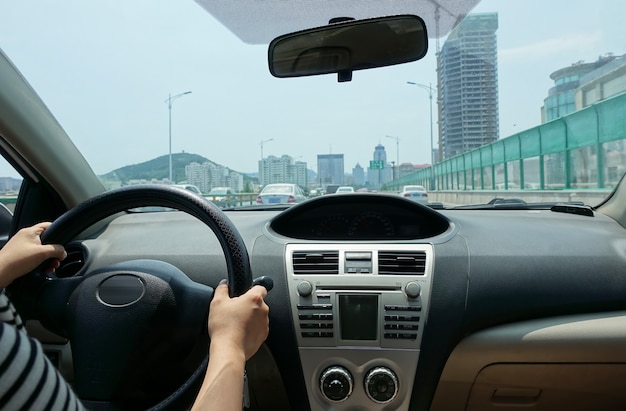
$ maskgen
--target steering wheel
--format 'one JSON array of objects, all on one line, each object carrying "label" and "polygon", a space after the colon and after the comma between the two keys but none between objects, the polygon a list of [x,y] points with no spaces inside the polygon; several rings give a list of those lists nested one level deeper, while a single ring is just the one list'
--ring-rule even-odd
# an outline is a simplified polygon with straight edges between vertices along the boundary
[{"label": "steering wheel", "polygon": [[[12,299],[19,311],[38,319],[49,329],[69,339],[71,343],[75,378],[74,390],[88,408],[100,410],[141,409],[182,409],[190,406],[202,382],[208,361],[208,333],[207,328],[208,308],[213,296],[213,288],[194,282],[173,265],[157,260],[134,260],[115,264],[68,278],[61,278],[45,272],[44,265],[16,281],[8,288]],[[107,192],[88,200],[60,216],[42,235],[42,242],[66,245],[80,233],[94,224],[115,214],[138,207],[159,206],[177,209],[198,218],[214,232],[222,248],[225,257],[231,298],[244,293],[253,285],[249,258],[242,238],[232,223],[217,206],[205,199],[185,190],[167,186],[127,186]]]}]

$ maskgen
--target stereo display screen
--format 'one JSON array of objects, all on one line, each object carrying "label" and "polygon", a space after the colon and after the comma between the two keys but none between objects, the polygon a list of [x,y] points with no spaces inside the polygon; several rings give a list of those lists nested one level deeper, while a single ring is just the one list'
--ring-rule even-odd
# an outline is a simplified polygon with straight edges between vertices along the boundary
[{"label": "stereo display screen", "polygon": [[376,340],[378,329],[378,294],[369,294],[367,295],[339,295],[339,309],[341,336],[341,340]]}]

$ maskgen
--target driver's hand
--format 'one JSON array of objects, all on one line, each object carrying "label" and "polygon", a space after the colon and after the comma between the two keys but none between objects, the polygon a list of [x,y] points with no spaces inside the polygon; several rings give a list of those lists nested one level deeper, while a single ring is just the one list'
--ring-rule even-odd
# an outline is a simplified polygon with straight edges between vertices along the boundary
[{"label": "driver's hand", "polygon": [[52,244],[42,245],[40,235],[50,226],[51,222],[43,222],[33,226],[21,229],[8,241],[0,251],[0,288],[5,287],[10,284],[13,280],[31,271],[48,259],[52,260],[49,270],[52,271],[59,266],[59,261],[63,260],[67,255],[63,246],[56,244]]},{"label": "driver's hand", "polygon": [[210,306],[208,325],[211,344],[226,344],[241,350],[245,355],[246,360],[253,356],[268,336],[269,328],[269,308],[264,301],[267,291],[263,286],[255,286],[239,297],[230,298],[227,284],[221,284],[216,288],[213,300]]}]

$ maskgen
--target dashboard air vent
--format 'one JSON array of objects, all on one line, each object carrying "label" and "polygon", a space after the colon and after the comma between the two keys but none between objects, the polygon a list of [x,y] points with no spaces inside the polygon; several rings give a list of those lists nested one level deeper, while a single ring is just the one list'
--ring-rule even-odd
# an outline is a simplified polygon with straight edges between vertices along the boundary
[{"label": "dashboard air vent", "polygon": [[293,266],[294,274],[306,275],[333,274],[338,274],[339,270],[339,251],[299,251],[293,253]]},{"label": "dashboard air vent", "polygon": [[426,253],[422,251],[379,251],[378,258],[378,271],[379,275],[425,275],[426,257]]},{"label": "dashboard air vent", "polygon": [[55,270],[56,277],[61,278],[73,277],[82,269],[85,263],[85,254],[83,248],[78,246],[68,246],[66,248],[67,256],[64,260],[60,262],[60,266]]}]

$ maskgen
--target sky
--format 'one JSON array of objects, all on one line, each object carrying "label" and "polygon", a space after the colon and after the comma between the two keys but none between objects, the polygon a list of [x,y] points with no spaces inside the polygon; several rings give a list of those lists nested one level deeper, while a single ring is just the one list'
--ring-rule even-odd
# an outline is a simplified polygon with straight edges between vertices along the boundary
[{"label": "sky", "polygon": [[[168,153],[169,137],[167,96],[192,91],[172,103],[172,151],[199,154],[240,172],[256,172],[262,145],[264,156],[286,154],[316,170],[317,154],[343,154],[347,173],[358,163],[366,168],[377,144],[386,146],[388,161],[430,163],[430,127],[428,91],[411,85],[407,81],[436,86],[435,41],[431,39],[428,57],[415,63],[354,73],[352,82],[339,84],[333,75],[293,79],[274,79],[267,70],[267,45],[246,45],[192,0],[104,0],[87,2],[80,0],[0,0],[0,46],[28,80],[99,175],[124,166],[143,162]],[[621,0],[593,1],[593,10],[584,9],[582,1],[550,0],[483,0],[475,12],[498,12],[500,138],[540,124],[540,109],[551,85],[550,73],[578,61],[592,62],[605,52],[626,53],[625,1]],[[437,139],[436,99],[435,95],[433,125]],[[6,166],[0,166],[0,176],[13,174]]]}]

